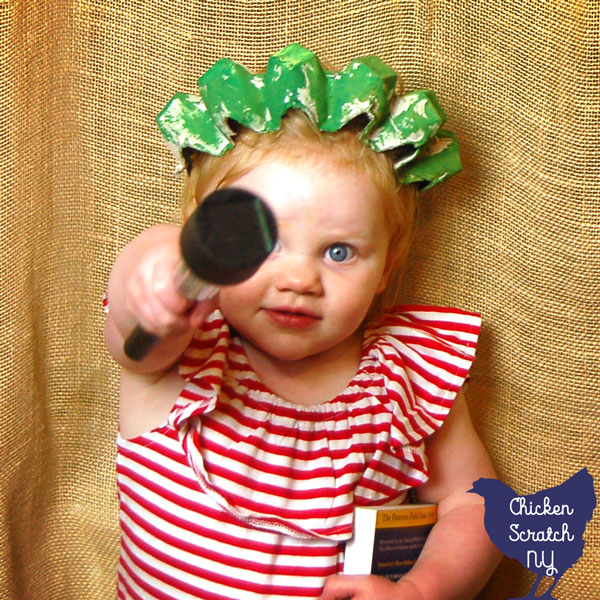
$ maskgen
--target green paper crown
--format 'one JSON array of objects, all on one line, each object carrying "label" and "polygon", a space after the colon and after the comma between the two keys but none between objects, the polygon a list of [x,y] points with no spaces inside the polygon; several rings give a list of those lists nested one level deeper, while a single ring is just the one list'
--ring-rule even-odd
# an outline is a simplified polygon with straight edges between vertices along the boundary
[{"label": "green paper crown", "polygon": [[189,148],[216,156],[222,155],[234,146],[233,133],[227,122],[231,119],[259,133],[273,132],[280,127],[282,116],[290,109],[301,109],[321,131],[336,132],[358,115],[367,115],[368,121],[359,138],[375,152],[393,152],[396,177],[402,184],[415,183],[422,189],[428,189],[460,171],[461,163],[456,138],[452,133],[439,129],[447,118],[434,93],[428,90],[420,90],[398,97],[395,93],[397,74],[376,56],[356,58],[341,72],[330,72],[322,68],[316,55],[299,44],[291,44],[273,55],[269,60],[266,71],[260,74],[249,73],[245,68],[229,59],[220,59],[198,81],[200,95],[176,93],[157,117],[157,122],[164,138],[184,167],[183,150]]}]

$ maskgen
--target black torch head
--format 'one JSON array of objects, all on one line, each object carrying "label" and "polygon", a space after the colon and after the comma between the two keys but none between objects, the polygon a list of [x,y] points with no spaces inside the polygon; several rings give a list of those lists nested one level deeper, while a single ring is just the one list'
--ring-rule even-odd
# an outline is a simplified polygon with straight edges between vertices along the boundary
[{"label": "black torch head", "polygon": [[273,249],[277,241],[277,226],[272,212],[258,196],[251,192],[238,188],[224,188],[208,195],[198,206],[183,227],[180,239],[182,257],[187,266],[199,279],[219,285],[230,285],[244,281],[254,274]]}]

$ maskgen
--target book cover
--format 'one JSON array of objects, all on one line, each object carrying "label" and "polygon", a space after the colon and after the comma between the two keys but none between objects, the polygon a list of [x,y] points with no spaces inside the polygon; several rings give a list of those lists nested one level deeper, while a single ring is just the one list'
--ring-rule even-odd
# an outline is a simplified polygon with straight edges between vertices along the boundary
[{"label": "book cover", "polygon": [[414,565],[437,518],[437,504],[406,504],[391,506],[368,506],[355,508],[353,537],[346,545],[344,567],[344,574],[373,574],[385,576],[393,580],[398,580]]}]

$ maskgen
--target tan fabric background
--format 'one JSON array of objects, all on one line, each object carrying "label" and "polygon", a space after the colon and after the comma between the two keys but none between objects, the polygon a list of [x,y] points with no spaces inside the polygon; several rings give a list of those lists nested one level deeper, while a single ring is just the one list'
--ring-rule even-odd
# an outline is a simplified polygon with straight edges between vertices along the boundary
[{"label": "tan fabric background", "polygon": [[[114,467],[118,374],[103,348],[101,298],[110,266],[121,247],[147,225],[176,218],[179,182],[172,174],[173,161],[154,126],[153,117],[175,91],[194,91],[197,76],[216,59],[227,54],[254,69],[262,67],[267,56],[291,41],[302,42],[340,66],[357,55],[376,53],[403,74],[406,89],[435,88],[462,143],[465,172],[423,199],[422,235],[400,294],[404,300],[457,305],[483,313],[485,327],[468,397],[475,420],[503,480],[524,494],[557,484],[586,465],[600,484],[599,442],[600,185],[598,74],[600,9],[598,0],[397,0],[217,1],[179,0],[0,0],[1,289],[0,294],[1,399],[0,438],[0,598],[14,600],[97,599],[113,598],[118,541]],[[587,545],[581,561],[565,575],[555,593],[559,600],[600,598],[600,518],[597,512],[586,533]],[[517,562],[506,560],[480,599],[499,600],[525,594],[534,580]]]}]

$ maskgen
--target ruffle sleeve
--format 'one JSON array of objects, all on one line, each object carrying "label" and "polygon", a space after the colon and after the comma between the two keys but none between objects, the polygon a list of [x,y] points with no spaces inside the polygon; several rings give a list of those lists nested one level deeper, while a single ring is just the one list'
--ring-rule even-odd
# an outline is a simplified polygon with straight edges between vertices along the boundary
[{"label": "ruffle sleeve", "polygon": [[413,443],[429,436],[442,425],[459,391],[464,384],[473,361],[482,320],[479,315],[453,309],[407,306],[399,306],[379,323],[367,330],[364,341],[368,355],[379,368],[385,382],[390,404],[397,419],[398,433],[404,443]]},{"label": "ruffle sleeve", "polygon": [[374,484],[401,489],[419,486],[429,479],[429,471],[425,448],[425,440],[442,426],[459,391],[465,382],[474,359],[481,323],[480,315],[456,309],[405,305],[396,307],[365,332],[363,368],[378,382],[379,390],[372,388],[372,392],[384,406],[389,416],[389,429],[380,435],[386,439],[376,459],[368,466],[355,492],[357,505],[386,502],[373,492]]}]

